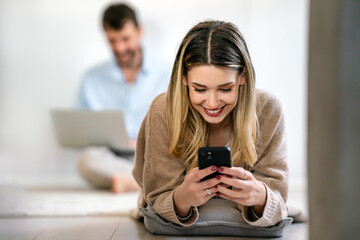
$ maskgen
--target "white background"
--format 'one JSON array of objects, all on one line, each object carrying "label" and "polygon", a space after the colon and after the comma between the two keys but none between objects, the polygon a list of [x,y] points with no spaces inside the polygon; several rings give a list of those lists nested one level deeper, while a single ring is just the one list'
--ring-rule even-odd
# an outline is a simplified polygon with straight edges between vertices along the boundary
[{"label": "white background", "polygon": [[[64,151],[57,144],[53,134],[49,110],[55,107],[71,108],[84,70],[112,56],[101,28],[102,9],[110,2],[97,0],[0,0],[0,149],[2,173],[10,176],[15,170],[19,174],[30,174],[51,171],[51,164],[55,162],[61,167],[59,152]],[[306,97],[308,13],[308,2],[304,0],[185,0],[178,1],[153,0],[135,0],[127,2],[136,8],[144,30],[143,44],[173,62],[178,45],[190,27],[202,20],[211,19],[231,21],[237,25],[247,41],[257,76],[257,87],[270,91],[277,95],[282,102],[287,124],[289,157],[290,180],[305,180],[306,172]]]}]

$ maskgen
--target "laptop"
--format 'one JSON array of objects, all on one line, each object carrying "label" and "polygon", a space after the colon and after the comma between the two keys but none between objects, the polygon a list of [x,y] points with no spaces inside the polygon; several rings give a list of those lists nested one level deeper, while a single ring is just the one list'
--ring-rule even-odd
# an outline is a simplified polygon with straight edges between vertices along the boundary
[{"label": "laptop", "polygon": [[126,131],[123,113],[120,111],[101,111],[79,110],[69,110],[55,109],[50,111],[56,136],[60,146],[72,148],[83,148],[89,146],[105,146],[116,151],[126,153],[133,153],[134,149],[130,144]]}]

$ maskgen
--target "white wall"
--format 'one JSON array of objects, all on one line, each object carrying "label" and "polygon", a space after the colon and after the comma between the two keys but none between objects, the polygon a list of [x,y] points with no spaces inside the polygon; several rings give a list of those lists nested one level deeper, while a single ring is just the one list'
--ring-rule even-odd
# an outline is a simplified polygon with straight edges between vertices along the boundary
[{"label": "white wall", "polygon": [[[110,53],[101,29],[100,20],[102,9],[109,2],[98,0],[0,0],[0,149],[3,154],[12,156],[1,161],[16,159],[22,162],[23,170],[30,172],[54,160],[59,148],[55,141],[49,116],[49,109],[55,107],[71,107],[81,76],[87,68],[109,57]],[[247,40],[257,75],[257,86],[275,93],[282,101],[287,123],[290,173],[293,178],[305,175],[306,106],[307,22],[307,0],[185,0],[179,1],[153,0],[135,0],[127,1],[136,7],[145,30],[144,45],[157,51],[172,63],[179,44],[188,29],[200,20],[209,19],[217,19],[235,22]]]}]

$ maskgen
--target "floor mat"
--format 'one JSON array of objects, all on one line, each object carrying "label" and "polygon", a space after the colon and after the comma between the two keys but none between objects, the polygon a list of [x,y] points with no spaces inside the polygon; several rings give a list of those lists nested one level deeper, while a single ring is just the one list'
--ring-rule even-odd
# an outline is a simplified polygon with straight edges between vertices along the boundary
[{"label": "floor mat", "polygon": [[128,215],[131,209],[136,208],[138,192],[134,192],[119,194],[114,194],[109,191],[105,191],[88,189],[48,189],[44,188],[36,189],[26,189],[12,185],[0,185],[0,217],[18,217],[59,216],[78,216],[101,215]]}]

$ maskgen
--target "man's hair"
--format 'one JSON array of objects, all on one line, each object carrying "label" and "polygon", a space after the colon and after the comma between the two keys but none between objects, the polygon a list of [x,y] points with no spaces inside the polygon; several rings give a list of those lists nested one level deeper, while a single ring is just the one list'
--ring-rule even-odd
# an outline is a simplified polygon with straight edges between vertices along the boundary
[{"label": "man's hair", "polygon": [[121,30],[128,21],[132,21],[135,25],[137,28],[138,26],[138,22],[136,16],[135,11],[127,5],[122,3],[120,4],[113,4],[107,7],[104,13],[103,18],[103,26],[104,30],[110,29]]}]

